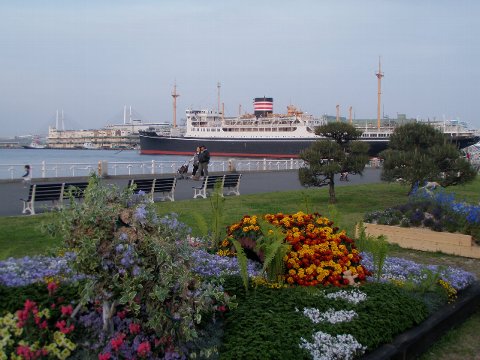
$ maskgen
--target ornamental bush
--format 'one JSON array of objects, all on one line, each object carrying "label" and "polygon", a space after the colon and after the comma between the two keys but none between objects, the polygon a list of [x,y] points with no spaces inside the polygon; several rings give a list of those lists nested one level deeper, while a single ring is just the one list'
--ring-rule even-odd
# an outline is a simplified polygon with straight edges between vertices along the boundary
[{"label": "ornamental bush", "polygon": [[69,208],[62,210],[57,217],[58,221],[50,230],[63,236],[66,250],[75,254],[71,265],[75,271],[86,276],[82,294],[83,303],[98,303],[103,314],[103,330],[110,345],[122,337],[112,320],[118,311],[128,311],[130,321],[141,324],[142,331],[146,334],[155,334],[155,338],[163,341],[142,346],[164,357],[166,353],[181,355],[185,344],[198,337],[198,330],[206,315],[212,315],[217,307],[227,305],[228,298],[219,285],[207,283],[192,272],[192,248],[188,241],[188,229],[173,216],[158,218],[153,203],[142,193],[135,194],[131,187],[121,191],[114,187],[102,186],[98,178],[92,175],[84,195],[84,201],[79,203],[72,198]]},{"label": "ornamental bush", "polygon": [[[306,214],[301,211],[291,215],[287,214],[268,214],[262,217],[267,222],[279,228],[284,234],[284,243],[290,247],[283,259],[285,271],[281,275],[282,279],[290,284],[306,286],[327,285],[341,286],[350,283],[343,276],[344,271],[350,271],[356,282],[364,281],[369,272],[360,263],[361,258],[353,240],[347,236],[345,232],[333,226],[333,222],[317,213],[311,214]],[[236,252],[232,244],[234,240],[241,243],[247,255],[261,262],[264,260],[265,252],[259,245],[260,241],[267,236],[271,229],[265,230],[257,216],[244,216],[242,220],[228,227],[226,237],[219,245],[218,255],[231,256]]]}]

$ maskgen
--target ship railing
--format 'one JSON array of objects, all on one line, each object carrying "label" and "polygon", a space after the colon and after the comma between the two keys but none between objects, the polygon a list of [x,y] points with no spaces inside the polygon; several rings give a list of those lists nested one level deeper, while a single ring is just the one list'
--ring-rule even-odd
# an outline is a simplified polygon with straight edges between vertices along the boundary
[{"label": "ship railing", "polygon": [[[142,162],[114,162],[100,161],[96,163],[52,163],[45,161],[30,164],[32,178],[80,177],[88,176],[92,173],[97,173],[103,176],[140,175],[158,174],[161,175],[176,174],[180,167],[186,163],[188,159],[181,161],[160,161],[154,160]],[[223,172],[270,171],[296,170],[304,166],[304,162],[300,159],[230,159],[220,160],[212,159],[209,165],[209,172]],[[24,173],[24,164],[0,164],[0,179],[20,179]],[[190,164],[189,173],[192,169]]]}]

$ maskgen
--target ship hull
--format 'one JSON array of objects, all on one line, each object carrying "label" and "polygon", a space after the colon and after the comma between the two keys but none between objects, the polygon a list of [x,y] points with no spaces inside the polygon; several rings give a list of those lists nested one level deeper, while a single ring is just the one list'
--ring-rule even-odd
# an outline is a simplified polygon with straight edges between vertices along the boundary
[{"label": "ship hull", "polygon": [[[166,137],[151,135],[140,135],[140,153],[147,155],[191,155],[199,145],[203,145],[207,147],[212,156],[227,157],[270,158],[298,158],[301,151],[309,147],[314,141],[319,140],[314,138],[306,139],[236,139],[173,137]],[[374,156],[387,147],[388,141],[383,139],[375,141],[368,141],[370,148],[369,155]]]},{"label": "ship hull", "polygon": [[[198,146],[203,145],[208,148],[212,156],[227,157],[270,158],[298,158],[301,151],[309,147],[313,142],[318,140],[318,138],[301,139],[236,139],[214,138],[172,137],[159,136],[153,133],[151,134],[140,134],[140,153],[146,155],[185,155],[190,156]],[[388,139],[360,139],[369,144],[369,156],[374,157],[384,150],[388,148]],[[480,139],[479,137],[467,137],[469,138],[449,139],[461,149],[477,143]]]}]

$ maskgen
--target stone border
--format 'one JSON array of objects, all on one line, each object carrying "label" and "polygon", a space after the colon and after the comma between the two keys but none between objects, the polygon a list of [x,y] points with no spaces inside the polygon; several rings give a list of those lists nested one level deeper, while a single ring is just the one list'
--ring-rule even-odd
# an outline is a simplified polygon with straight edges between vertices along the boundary
[{"label": "stone border", "polygon": [[443,253],[472,258],[480,259],[480,246],[475,244],[471,236],[458,233],[440,232],[433,231],[425,228],[405,227],[364,223],[365,230],[366,234],[374,236],[385,235],[389,243],[397,244],[401,247],[424,251],[434,252],[439,251]]},{"label": "stone border", "polygon": [[480,305],[480,281],[476,281],[461,293],[455,303],[446,305],[433,314],[418,326],[399,335],[390,343],[382,346],[370,353],[360,358],[363,360],[387,360],[385,359],[400,360],[415,359],[426,351],[443,335],[449,330],[456,326],[460,325],[478,309]]}]

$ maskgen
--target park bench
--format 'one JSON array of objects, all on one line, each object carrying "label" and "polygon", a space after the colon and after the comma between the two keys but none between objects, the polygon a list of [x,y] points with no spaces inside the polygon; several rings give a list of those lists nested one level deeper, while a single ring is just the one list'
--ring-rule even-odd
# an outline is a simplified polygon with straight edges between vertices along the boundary
[{"label": "park bench", "polygon": [[31,184],[29,188],[29,194],[27,199],[20,199],[23,203],[23,209],[22,213],[24,214],[28,212],[33,216],[35,213],[35,202],[46,201],[52,201],[53,206],[59,208],[63,205],[63,200],[68,199],[70,189],[72,189],[72,196],[76,199],[83,199],[84,192],[88,185],[88,182],[75,182],[73,183],[55,183],[35,184]]},{"label": "park bench", "polygon": [[78,199],[83,199],[85,190],[88,186],[89,182],[74,182],[70,183],[64,183],[64,187],[63,196],[64,199],[68,199],[70,190],[71,188],[73,198]]},{"label": "park bench", "polygon": [[32,215],[36,214],[35,213],[35,202],[46,201],[51,201],[53,205],[57,207],[61,206],[63,200],[64,188],[64,183],[50,183],[46,184],[31,184],[29,188],[29,194],[27,199],[20,199],[23,203],[23,209],[22,213],[25,214],[28,212]]},{"label": "park bench", "polygon": [[160,199],[163,200],[169,199],[170,201],[174,201],[174,195],[176,183],[176,177],[170,178],[148,179],[131,179],[128,184],[129,187],[136,185],[135,191],[137,192],[142,191],[148,195],[149,195],[152,202],[155,200],[155,194],[161,194]]},{"label": "park bench", "polygon": [[224,175],[223,184],[223,191],[225,195],[235,194],[235,195],[239,196],[240,194],[239,190],[241,174],[226,174]]},{"label": "park bench", "polygon": [[[200,186],[196,186],[192,187],[194,190],[194,194],[193,198],[201,197],[206,198],[208,192],[213,190],[218,181],[220,188],[223,189],[223,184],[224,176],[222,175],[211,175],[209,176],[204,177]],[[223,197],[223,192],[222,195]]]}]

